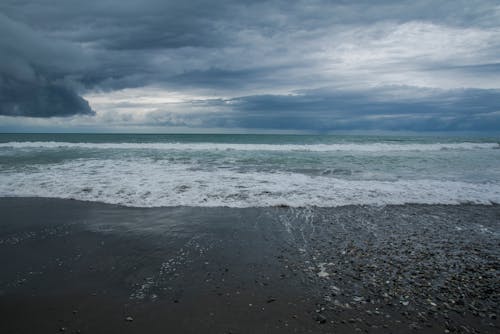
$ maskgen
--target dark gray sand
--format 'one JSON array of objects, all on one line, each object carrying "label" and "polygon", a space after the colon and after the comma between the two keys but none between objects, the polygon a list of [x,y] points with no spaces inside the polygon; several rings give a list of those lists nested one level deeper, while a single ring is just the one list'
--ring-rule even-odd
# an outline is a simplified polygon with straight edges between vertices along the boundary
[{"label": "dark gray sand", "polygon": [[357,333],[498,333],[500,222],[500,206],[460,205],[414,205],[375,207],[350,206],[337,208],[258,208],[240,209],[218,208],[133,208],[57,199],[1,198],[0,206],[0,333]]}]

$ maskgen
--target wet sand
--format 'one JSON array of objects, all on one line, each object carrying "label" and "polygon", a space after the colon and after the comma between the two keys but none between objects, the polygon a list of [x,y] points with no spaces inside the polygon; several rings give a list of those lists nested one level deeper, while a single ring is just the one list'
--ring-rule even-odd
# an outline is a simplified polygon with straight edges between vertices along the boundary
[{"label": "wet sand", "polygon": [[381,333],[498,333],[500,226],[500,206],[462,205],[410,205],[377,207],[301,208],[130,208],[104,204],[55,199],[1,198],[0,203],[0,333],[354,333],[358,332]]}]

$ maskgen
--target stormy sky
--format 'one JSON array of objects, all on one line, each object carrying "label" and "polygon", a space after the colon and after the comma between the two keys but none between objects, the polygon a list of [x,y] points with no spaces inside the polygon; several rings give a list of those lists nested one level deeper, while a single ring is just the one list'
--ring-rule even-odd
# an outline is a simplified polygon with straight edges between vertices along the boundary
[{"label": "stormy sky", "polygon": [[132,131],[136,132],[201,131],[290,131],[303,132],[368,131],[459,131],[500,132],[500,4],[497,0],[341,1],[272,1],[66,0],[1,0],[0,5],[0,131]]}]

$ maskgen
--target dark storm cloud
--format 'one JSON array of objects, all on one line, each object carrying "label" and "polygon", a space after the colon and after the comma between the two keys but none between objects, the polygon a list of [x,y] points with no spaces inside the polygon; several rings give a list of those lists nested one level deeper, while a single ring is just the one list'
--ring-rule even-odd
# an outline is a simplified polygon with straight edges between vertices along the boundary
[{"label": "dark storm cloud", "polygon": [[[334,116],[361,115],[371,116],[380,114],[381,111],[386,115],[405,113],[433,114],[438,113],[443,115],[452,114],[474,114],[483,113],[494,110],[500,106],[500,90],[470,89],[463,89],[447,90],[419,88],[403,86],[399,87],[393,86],[389,87],[383,87],[362,91],[338,91],[320,90],[304,91],[288,95],[265,95],[242,97],[230,100],[232,105],[236,105],[238,109],[248,112],[276,113],[291,112],[297,113],[318,112],[327,112],[334,111]],[[413,97],[421,95],[426,98]]]},{"label": "dark storm cloud", "polygon": [[[202,112],[174,119],[184,126],[199,126],[201,121],[203,125],[217,127],[234,127],[256,129],[291,129],[295,130],[312,129],[320,131],[349,130],[394,130],[417,131],[475,131],[479,129],[486,131],[497,131],[500,127],[500,90],[490,90],[470,89],[450,90],[418,89],[411,87],[385,87],[363,91],[340,92],[324,91],[307,91],[294,95],[267,95],[249,96],[226,100],[215,99],[201,102],[208,108],[217,108],[222,111],[216,116]],[[426,94],[426,99],[415,98],[410,96]],[[398,91],[400,95],[388,97],[393,91]],[[173,125],[169,117],[164,124]],[[155,118],[155,122],[161,121],[161,118]]]},{"label": "dark storm cloud", "polygon": [[68,116],[78,114],[85,114],[90,115],[94,114],[87,101],[80,97],[72,90],[66,86],[48,83],[28,83],[17,80],[2,78],[0,85],[0,115],[13,116],[45,117],[60,116]]},{"label": "dark storm cloud", "polygon": [[[152,86],[192,96],[192,101],[155,107],[149,118],[152,124],[210,127],[328,130],[343,129],[403,129],[424,130],[489,129],[498,124],[498,81],[500,45],[499,34],[500,5],[495,0],[415,1],[329,1],[325,0],[307,1],[240,1],[90,0],[85,2],[62,0],[3,0],[0,4],[0,95],[0,115],[41,117],[60,116],[94,113],[82,96],[91,93]],[[220,96],[224,99],[197,99],[197,94],[201,96]],[[123,109],[127,102],[117,101],[114,107]],[[443,84],[452,87],[435,90]],[[455,87],[478,87],[459,90]],[[182,109],[178,115],[173,108]]]},{"label": "dark storm cloud", "polygon": [[85,60],[78,51],[72,45],[56,41],[48,40],[25,25],[14,21],[5,16],[0,14],[0,51],[0,115],[15,116],[47,117],[56,116],[67,116],[77,114],[94,114],[88,103],[74,92],[71,82],[71,74],[78,70],[81,64]]}]

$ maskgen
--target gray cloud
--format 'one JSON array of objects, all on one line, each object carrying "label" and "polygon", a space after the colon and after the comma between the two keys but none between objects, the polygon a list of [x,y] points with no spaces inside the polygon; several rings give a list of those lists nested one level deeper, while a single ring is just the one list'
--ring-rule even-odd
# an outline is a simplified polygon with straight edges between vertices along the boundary
[{"label": "gray cloud", "polygon": [[[170,112],[172,104],[164,105],[157,110],[147,113],[142,121],[146,125],[182,126],[189,128],[239,128],[261,130],[283,129],[327,132],[339,130],[416,131],[496,131],[500,126],[500,90],[468,89],[449,90],[418,88],[405,86],[397,87],[382,87],[361,91],[344,91],[324,89],[298,92],[287,95],[256,95],[225,99],[208,99],[174,104],[178,111]],[[139,104],[139,109],[148,109],[148,105]],[[127,104],[121,104],[116,107],[127,108]]]},{"label": "gray cloud", "polygon": [[79,114],[93,115],[94,113],[87,101],[66,86],[48,83],[28,83],[13,79],[3,78],[0,84],[0,115],[13,116],[45,117],[62,116],[69,116]]},{"label": "gray cloud", "polygon": [[[94,113],[82,96],[99,92],[109,93],[126,88],[154,87],[189,96],[191,100],[175,104],[144,105],[150,118],[144,120],[115,112],[129,102],[117,101],[113,112],[95,107],[98,113],[109,112],[102,122],[140,122],[173,126],[262,128],[328,131],[338,129],[394,129],[431,130],[490,129],[498,124],[498,102],[500,51],[500,5],[494,0],[422,1],[286,1],[177,1],[91,0],[81,3],[59,0],[16,1],[4,0],[0,5],[0,58],[0,115],[47,117]],[[141,103],[133,105],[141,110]]]},{"label": "gray cloud", "polygon": [[[307,91],[297,95],[276,96],[270,95],[241,97],[231,101],[232,108],[240,113],[235,118],[241,128],[262,128],[262,124],[267,128],[312,129],[323,131],[344,130],[397,130],[420,131],[497,131],[500,127],[500,90],[485,90],[471,89],[449,90],[420,89],[412,87],[385,87],[364,91],[336,92],[322,91]],[[391,96],[395,90],[404,96]],[[426,95],[425,99],[412,97]]]},{"label": "gray cloud", "polygon": [[79,51],[72,44],[56,41],[48,40],[24,24],[13,21],[0,13],[0,47],[2,51],[0,55],[0,115],[41,117],[66,116],[77,114],[90,114],[94,113],[87,102],[75,92],[71,77],[77,71],[82,69],[82,65],[86,60]]}]

